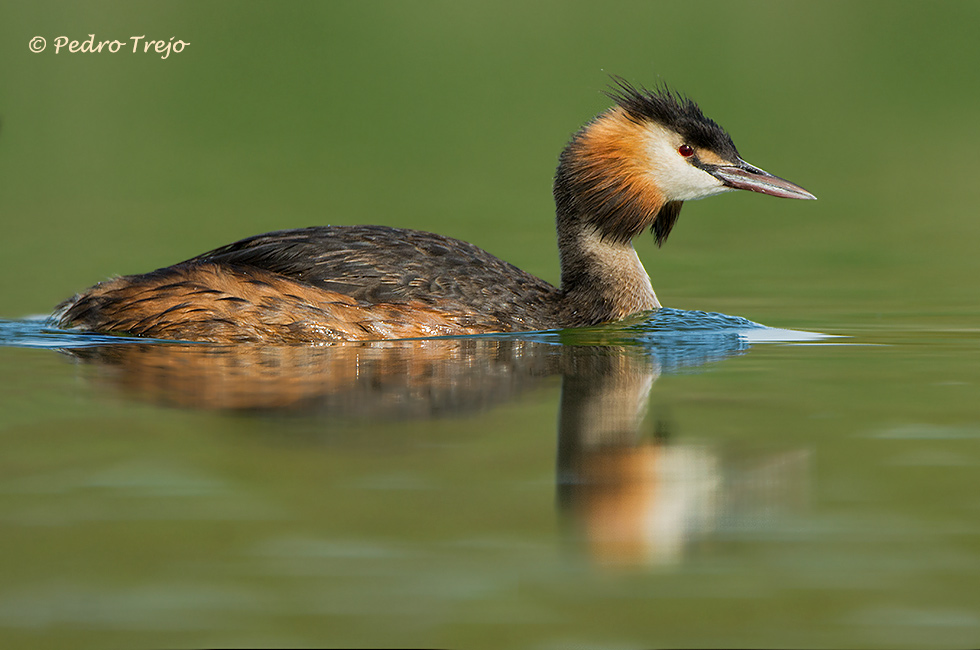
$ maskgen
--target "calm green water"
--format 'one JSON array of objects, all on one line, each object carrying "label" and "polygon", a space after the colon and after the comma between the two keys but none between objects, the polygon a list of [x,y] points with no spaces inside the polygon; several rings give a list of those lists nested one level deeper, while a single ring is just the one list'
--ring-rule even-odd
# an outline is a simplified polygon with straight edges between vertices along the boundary
[{"label": "calm green water", "polygon": [[[972,647],[980,643],[980,254],[977,61],[980,6],[974,3],[442,3],[32,3],[0,7],[0,344],[0,643],[14,647],[189,647],[239,645],[510,647]],[[837,336],[810,338],[680,311],[590,332],[306,349],[113,344],[93,347],[25,320],[108,275],[148,270],[257,232],[322,223],[377,223],[431,230],[465,239],[552,281],[558,279],[549,185],[559,149],[579,125],[604,107],[608,72],[650,85],[662,79],[697,99],[706,113],[728,129],[746,160],[814,191],[816,203],[734,194],[688,204],[663,250],[646,238],[636,244],[664,305],[736,315],[773,327]],[[190,42],[181,54],[53,53],[59,34],[83,41],[92,32],[99,41],[137,36]],[[49,43],[39,55],[28,50],[35,35]]]},{"label": "calm green water", "polygon": [[427,645],[462,647],[836,646],[952,647],[969,645],[979,634],[980,524],[976,480],[980,441],[976,402],[978,333],[902,331],[791,343],[754,343],[743,337],[786,339],[785,332],[657,331],[647,323],[590,334],[619,345],[559,345],[553,338],[476,339],[278,350],[118,344],[58,354],[49,350],[0,348],[4,453],[1,621],[6,641],[20,645],[185,646],[242,644]]}]

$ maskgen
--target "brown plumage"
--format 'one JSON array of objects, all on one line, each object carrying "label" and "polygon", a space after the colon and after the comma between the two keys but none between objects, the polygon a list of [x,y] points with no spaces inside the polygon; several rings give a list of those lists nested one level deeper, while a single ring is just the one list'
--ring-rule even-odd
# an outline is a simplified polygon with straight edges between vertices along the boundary
[{"label": "brown plumage", "polygon": [[[550,285],[468,244],[429,233],[376,226],[325,226],[267,234],[250,238],[181,263],[143,275],[123,277],[99,284],[68,302],[62,320],[94,330],[158,338],[218,342],[270,341],[277,342],[390,339],[540,329],[546,320]],[[475,311],[467,305],[467,296],[479,296],[484,308]],[[509,278],[508,283],[484,284],[486,275]]]},{"label": "brown plumage", "polygon": [[615,106],[596,117],[575,135],[560,156],[554,187],[558,241],[562,272],[560,288],[553,286],[466,242],[419,231],[375,226],[326,226],[278,232],[248,238],[180,263],[142,275],[127,276],[101,283],[61,304],[55,313],[59,326],[158,338],[219,342],[303,342],[388,339],[577,327],[607,322],[661,306],[630,241],[649,227],[662,245],[677,220],[682,202],[738,188],[789,198],[815,198],[801,188],[744,163],[726,133],[692,102],[663,89],[648,92],[616,79]]}]

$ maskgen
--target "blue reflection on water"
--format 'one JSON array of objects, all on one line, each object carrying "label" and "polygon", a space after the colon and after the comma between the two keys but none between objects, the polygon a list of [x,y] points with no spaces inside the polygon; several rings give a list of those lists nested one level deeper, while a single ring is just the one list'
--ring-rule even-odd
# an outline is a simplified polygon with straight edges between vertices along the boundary
[{"label": "blue reflection on water", "polygon": [[[450,338],[494,338],[523,340],[552,345],[604,347],[626,347],[642,350],[654,358],[663,371],[694,367],[743,353],[754,343],[770,342],[811,341],[826,337],[821,334],[771,328],[740,317],[711,312],[662,308],[615,323],[587,328],[533,332],[479,335],[472,337],[445,337]],[[0,320],[0,346],[58,349],[68,350],[98,346],[140,343],[174,343],[155,339],[101,334],[90,332],[58,329],[50,318],[40,317],[17,320]]]},{"label": "blue reflection on water", "polygon": [[712,312],[663,308],[634,316],[619,322],[595,327],[511,335],[546,343],[577,346],[595,346],[604,347],[621,346],[642,349],[657,361],[662,372],[694,367],[744,353],[755,343],[796,342],[820,340],[829,337],[818,333],[772,328],[741,317]]},{"label": "blue reflection on water", "polygon": [[59,349],[70,349],[124,343],[141,343],[166,342],[155,339],[100,334],[92,332],[62,330],[54,326],[50,318],[40,317],[17,320],[8,320],[0,319],[0,346]]}]

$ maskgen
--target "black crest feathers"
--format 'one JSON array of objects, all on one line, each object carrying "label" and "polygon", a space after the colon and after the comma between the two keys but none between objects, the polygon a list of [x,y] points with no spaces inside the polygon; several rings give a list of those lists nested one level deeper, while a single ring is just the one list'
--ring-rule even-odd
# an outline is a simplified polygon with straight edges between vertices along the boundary
[{"label": "black crest feathers", "polygon": [[694,101],[670,90],[665,84],[653,90],[634,86],[621,77],[612,76],[613,85],[605,94],[624,110],[631,119],[639,123],[651,121],[672,129],[683,136],[688,144],[710,150],[727,159],[733,159],[739,156],[730,136],[721,126],[705,116]]}]

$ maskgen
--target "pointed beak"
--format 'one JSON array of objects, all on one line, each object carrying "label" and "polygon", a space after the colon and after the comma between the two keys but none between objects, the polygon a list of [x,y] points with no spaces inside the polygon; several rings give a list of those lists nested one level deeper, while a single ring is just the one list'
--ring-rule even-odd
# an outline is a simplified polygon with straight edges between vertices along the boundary
[{"label": "pointed beak", "polygon": [[713,166],[705,170],[731,188],[752,191],[778,197],[786,198],[816,200],[815,196],[799,186],[753,166],[739,158],[736,165],[725,165]]}]

